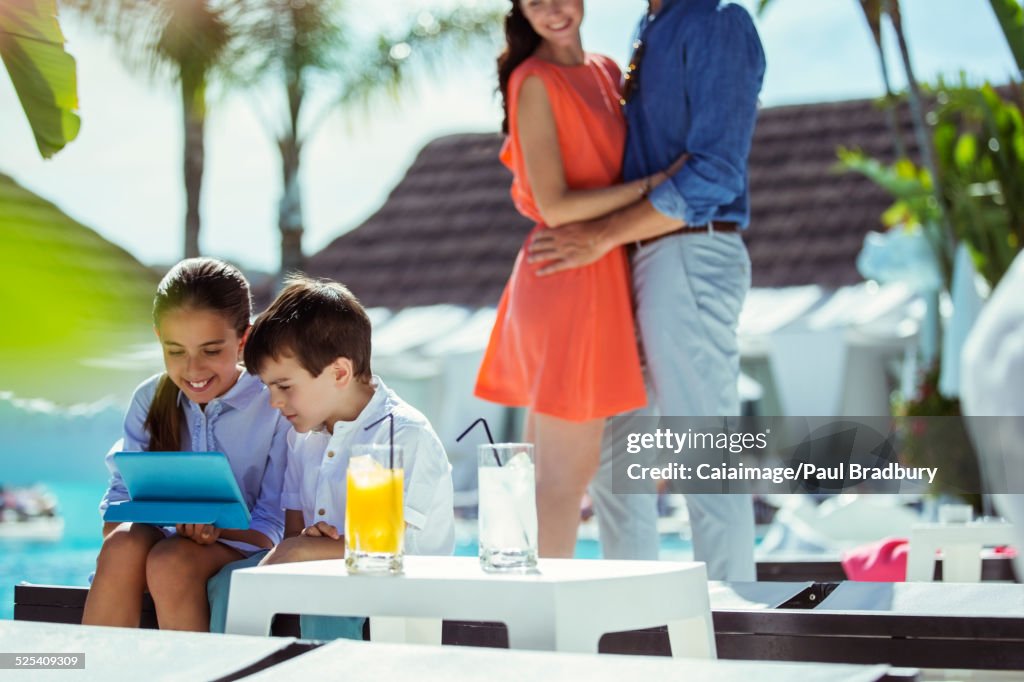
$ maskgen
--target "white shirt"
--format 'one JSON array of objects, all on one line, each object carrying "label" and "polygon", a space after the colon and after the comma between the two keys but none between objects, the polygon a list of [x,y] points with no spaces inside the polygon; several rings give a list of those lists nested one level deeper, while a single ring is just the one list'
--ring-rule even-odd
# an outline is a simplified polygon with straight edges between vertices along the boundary
[{"label": "white shirt", "polygon": [[394,420],[394,443],[403,447],[405,538],[405,552],[411,554],[438,555],[451,554],[454,549],[453,487],[450,464],[442,444],[425,416],[403,401],[374,374],[371,384],[375,393],[355,421],[335,423],[333,435],[324,430],[296,433],[293,429],[288,435],[289,453],[281,501],[286,510],[302,510],[306,527],[322,520],[344,533],[346,498],[346,474],[352,446],[356,444],[388,444],[390,427],[386,419],[368,431],[364,428],[391,412]]},{"label": "white shirt", "polygon": [[[1015,547],[1024,546],[1024,489],[1024,467],[1021,462],[1021,444],[1024,440],[1024,355],[1024,299],[1020,296],[1024,288],[1024,252],[1016,257],[983,309],[963,349],[961,379],[961,400],[983,473],[987,478],[987,490],[992,492],[997,507],[1014,525]],[[1016,562],[1019,575],[1024,569],[1024,556],[1018,555]]]}]

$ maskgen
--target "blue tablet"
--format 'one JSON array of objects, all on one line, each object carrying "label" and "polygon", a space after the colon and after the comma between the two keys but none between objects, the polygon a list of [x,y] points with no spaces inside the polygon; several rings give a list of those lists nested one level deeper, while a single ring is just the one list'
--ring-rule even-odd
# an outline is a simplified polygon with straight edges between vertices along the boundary
[{"label": "blue tablet", "polygon": [[218,452],[120,452],[114,454],[113,459],[128,489],[130,501],[109,505],[104,515],[104,522],[135,522],[159,525],[174,525],[180,523],[200,523],[213,525],[220,528],[247,529],[252,519],[226,456]]}]

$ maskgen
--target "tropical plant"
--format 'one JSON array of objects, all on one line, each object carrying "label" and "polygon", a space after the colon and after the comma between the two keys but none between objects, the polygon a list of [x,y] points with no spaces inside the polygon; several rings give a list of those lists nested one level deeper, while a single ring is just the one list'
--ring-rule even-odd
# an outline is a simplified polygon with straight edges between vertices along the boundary
[{"label": "tropical plant", "polygon": [[1024,8],[1019,0],[990,0],[990,3],[1003,31],[1022,77],[1024,77]]},{"label": "tropical plant", "polygon": [[993,288],[997,285],[1024,243],[1024,96],[1019,85],[1009,85],[1002,93],[987,84],[979,88],[971,87],[962,81],[958,85],[950,86],[940,83],[937,93],[935,140],[939,165],[944,178],[944,197],[956,230],[956,236],[970,247],[976,268]]},{"label": "tropical plant", "polygon": [[[883,44],[882,29],[882,19],[886,10],[898,14],[899,10],[898,5],[892,6],[888,0],[858,0],[859,7],[871,33],[879,63],[880,71],[885,91],[885,95],[881,102],[884,111],[897,158],[901,158],[907,155],[898,123],[896,111],[897,104],[901,101],[892,88],[887,57]],[[768,7],[774,4],[774,0],[759,0],[757,10],[759,16],[764,14]]]},{"label": "tropical plant", "polygon": [[[925,104],[923,95],[913,67],[909,46],[903,24],[899,0],[858,0],[873,35],[883,70],[883,76],[887,91],[887,100],[892,102],[886,64],[885,52],[881,38],[881,22],[883,17],[888,17],[898,43],[901,60],[907,82],[907,98],[914,130],[914,134],[922,164],[931,177],[931,188],[936,201],[935,224],[943,237],[939,246],[943,251],[941,262],[952,262],[955,243],[952,227],[942,199],[942,184],[944,180],[935,162],[935,154],[930,126],[924,112]],[[902,148],[902,142],[898,141],[898,131],[893,118],[890,127],[896,138],[893,144]],[[759,0],[759,12],[763,12],[767,6],[773,4],[773,0]]]},{"label": "tropical plant", "polygon": [[943,289],[949,290],[952,277],[953,262],[949,255],[946,233],[940,228],[938,205],[934,195],[934,187],[931,173],[906,158],[900,159],[892,164],[886,164],[861,152],[840,147],[837,151],[841,169],[860,173],[893,196],[895,201],[880,218],[886,227],[912,231],[920,230],[930,247],[935,265],[938,269]]},{"label": "tropical plant", "polygon": [[[942,199],[955,227],[956,238],[968,244],[977,270],[993,288],[1000,281],[1024,243],[1024,96],[1019,85],[1009,85],[1001,92],[989,85],[970,87],[963,80],[957,85],[948,85],[941,81],[933,92],[937,160],[944,179]],[[930,173],[905,159],[888,166],[857,152],[841,149],[838,156],[846,168],[863,174],[894,196],[897,200],[883,216],[884,224],[923,229],[942,269],[948,289],[952,263],[945,259],[944,234],[936,227],[938,216]]]},{"label": "tropical plant", "polygon": [[45,158],[51,157],[77,136],[81,121],[74,111],[78,107],[75,60],[64,50],[65,39],[57,19],[56,0],[4,0],[0,5],[0,55],[6,67],[30,125],[40,154]]},{"label": "tropical plant", "polygon": [[955,497],[973,505],[977,513],[982,511],[981,491],[981,475],[977,455],[969,437],[958,399],[944,396],[939,389],[940,363],[936,362],[920,372],[913,397],[897,396],[893,406],[895,432],[898,438],[902,462],[905,466],[935,468],[935,476],[930,486],[931,494]]},{"label": "tropical plant", "polygon": [[[252,84],[270,81],[283,96],[283,114],[280,118],[264,117],[280,153],[282,190],[278,206],[278,224],[281,234],[281,276],[303,268],[302,239],[304,220],[300,169],[303,151],[326,119],[338,111],[352,113],[353,107],[375,105],[383,96],[397,98],[408,89],[413,70],[435,67],[472,43],[492,35],[500,23],[502,12],[469,3],[445,10],[419,11],[403,28],[374,35],[361,35],[352,28],[351,3],[339,0],[248,0],[239,30],[244,35],[234,68]],[[317,105],[311,104],[315,89]]]},{"label": "tropical plant", "polygon": [[883,0],[859,0],[862,11],[871,32],[879,61],[880,71],[885,91],[883,106],[894,147],[896,158],[903,158],[907,156],[897,116],[897,105],[900,100],[893,91],[890,79],[886,53],[884,49],[882,34],[882,14]]},{"label": "tropical plant", "polygon": [[172,76],[180,89],[184,138],[183,173],[186,201],[184,225],[184,253],[186,257],[198,256],[201,225],[200,203],[205,154],[204,134],[207,111],[207,90],[211,77],[223,64],[231,37],[232,13],[240,9],[239,3],[228,0],[63,0],[65,4],[81,12],[102,28],[111,32],[121,47],[126,63],[135,70],[148,73],[151,77]]},{"label": "tropical plant", "polygon": [[59,208],[0,173],[0,309],[4,312],[0,332],[0,391],[12,391],[23,397],[45,397],[62,402],[97,399],[118,385],[121,390],[131,390],[122,382],[139,380],[133,372],[118,371],[131,363],[128,359],[143,341],[151,343],[150,310],[157,277],[125,251],[61,212]]}]

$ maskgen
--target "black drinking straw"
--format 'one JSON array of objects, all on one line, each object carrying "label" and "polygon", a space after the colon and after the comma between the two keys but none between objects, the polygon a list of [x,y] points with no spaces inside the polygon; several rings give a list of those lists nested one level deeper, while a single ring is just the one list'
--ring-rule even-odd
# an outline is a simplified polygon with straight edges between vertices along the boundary
[{"label": "black drinking straw", "polygon": [[[486,434],[491,445],[494,447],[495,443],[487,422],[485,418],[482,417],[477,419],[456,438],[456,442],[460,442],[479,422],[483,424]],[[501,461],[496,449],[492,447],[492,451],[496,462],[500,468],[502,465]]]},{"label": "black drinking straw", "polygon": [[388,414],[364,428],[365,431],[379,424],[386,419],[390,420],[389,440],[390,450],[389,469],[394,470],[394,420],[393,415],[390,411]]}]

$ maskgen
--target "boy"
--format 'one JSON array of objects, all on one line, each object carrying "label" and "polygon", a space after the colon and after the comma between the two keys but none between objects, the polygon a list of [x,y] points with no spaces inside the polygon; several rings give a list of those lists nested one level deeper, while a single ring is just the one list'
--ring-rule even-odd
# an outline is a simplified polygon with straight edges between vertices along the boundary
[{"label": "boy", "polygon": [[404,446],[405,550],[411,554],[450,554],[454,547],[453,491],[450,466],[442,444],[425,417],[390,390],[370,370],[371,324],[359,301],[343,286],[336,283],[294,277],[267,310],[257,317],[245,345],[244,360],[249,371],[260,376],[270,390],[271,402],[292,424],[282,500],[285,511],[285,539],[260,562],[266,564],[342,558],[347,463],[352,444],[388,442],[389,426],[386,421],[366,432],[365,427],[390,413],[394,417],[394,444]]},{"label": "boy", "polygon": [[[450,465],[441,442],[425,417],[384,385],[380,378],[371,374],[371,323],[360,303],[342,284],[294,276],[267,310],[257,317],[246,340],[243,359],[250,373],[258,375],[269,389],[271,403],[294,427],[288,434],[288,457],[281,499],[285,512],[285,539],[261,559],[259,565],[341,558],[345,556],[344,529],[347,467],[352,444],[388,443],[389,427],[387,420],[366,432],[365,427],[391,413],[394,421],[394,443],[404,448],[404,515],[406,526],[404,547],[407,554],[448,555],[454,550],[453,488]],[[302,636],[309,639],[362,638],[362,618],[301,617]],[[211,631],[222,631],[231,571],[227,569],[210,581]],[[247,563],[237,562],[228,569],[255,564],[255,557]]]}]

